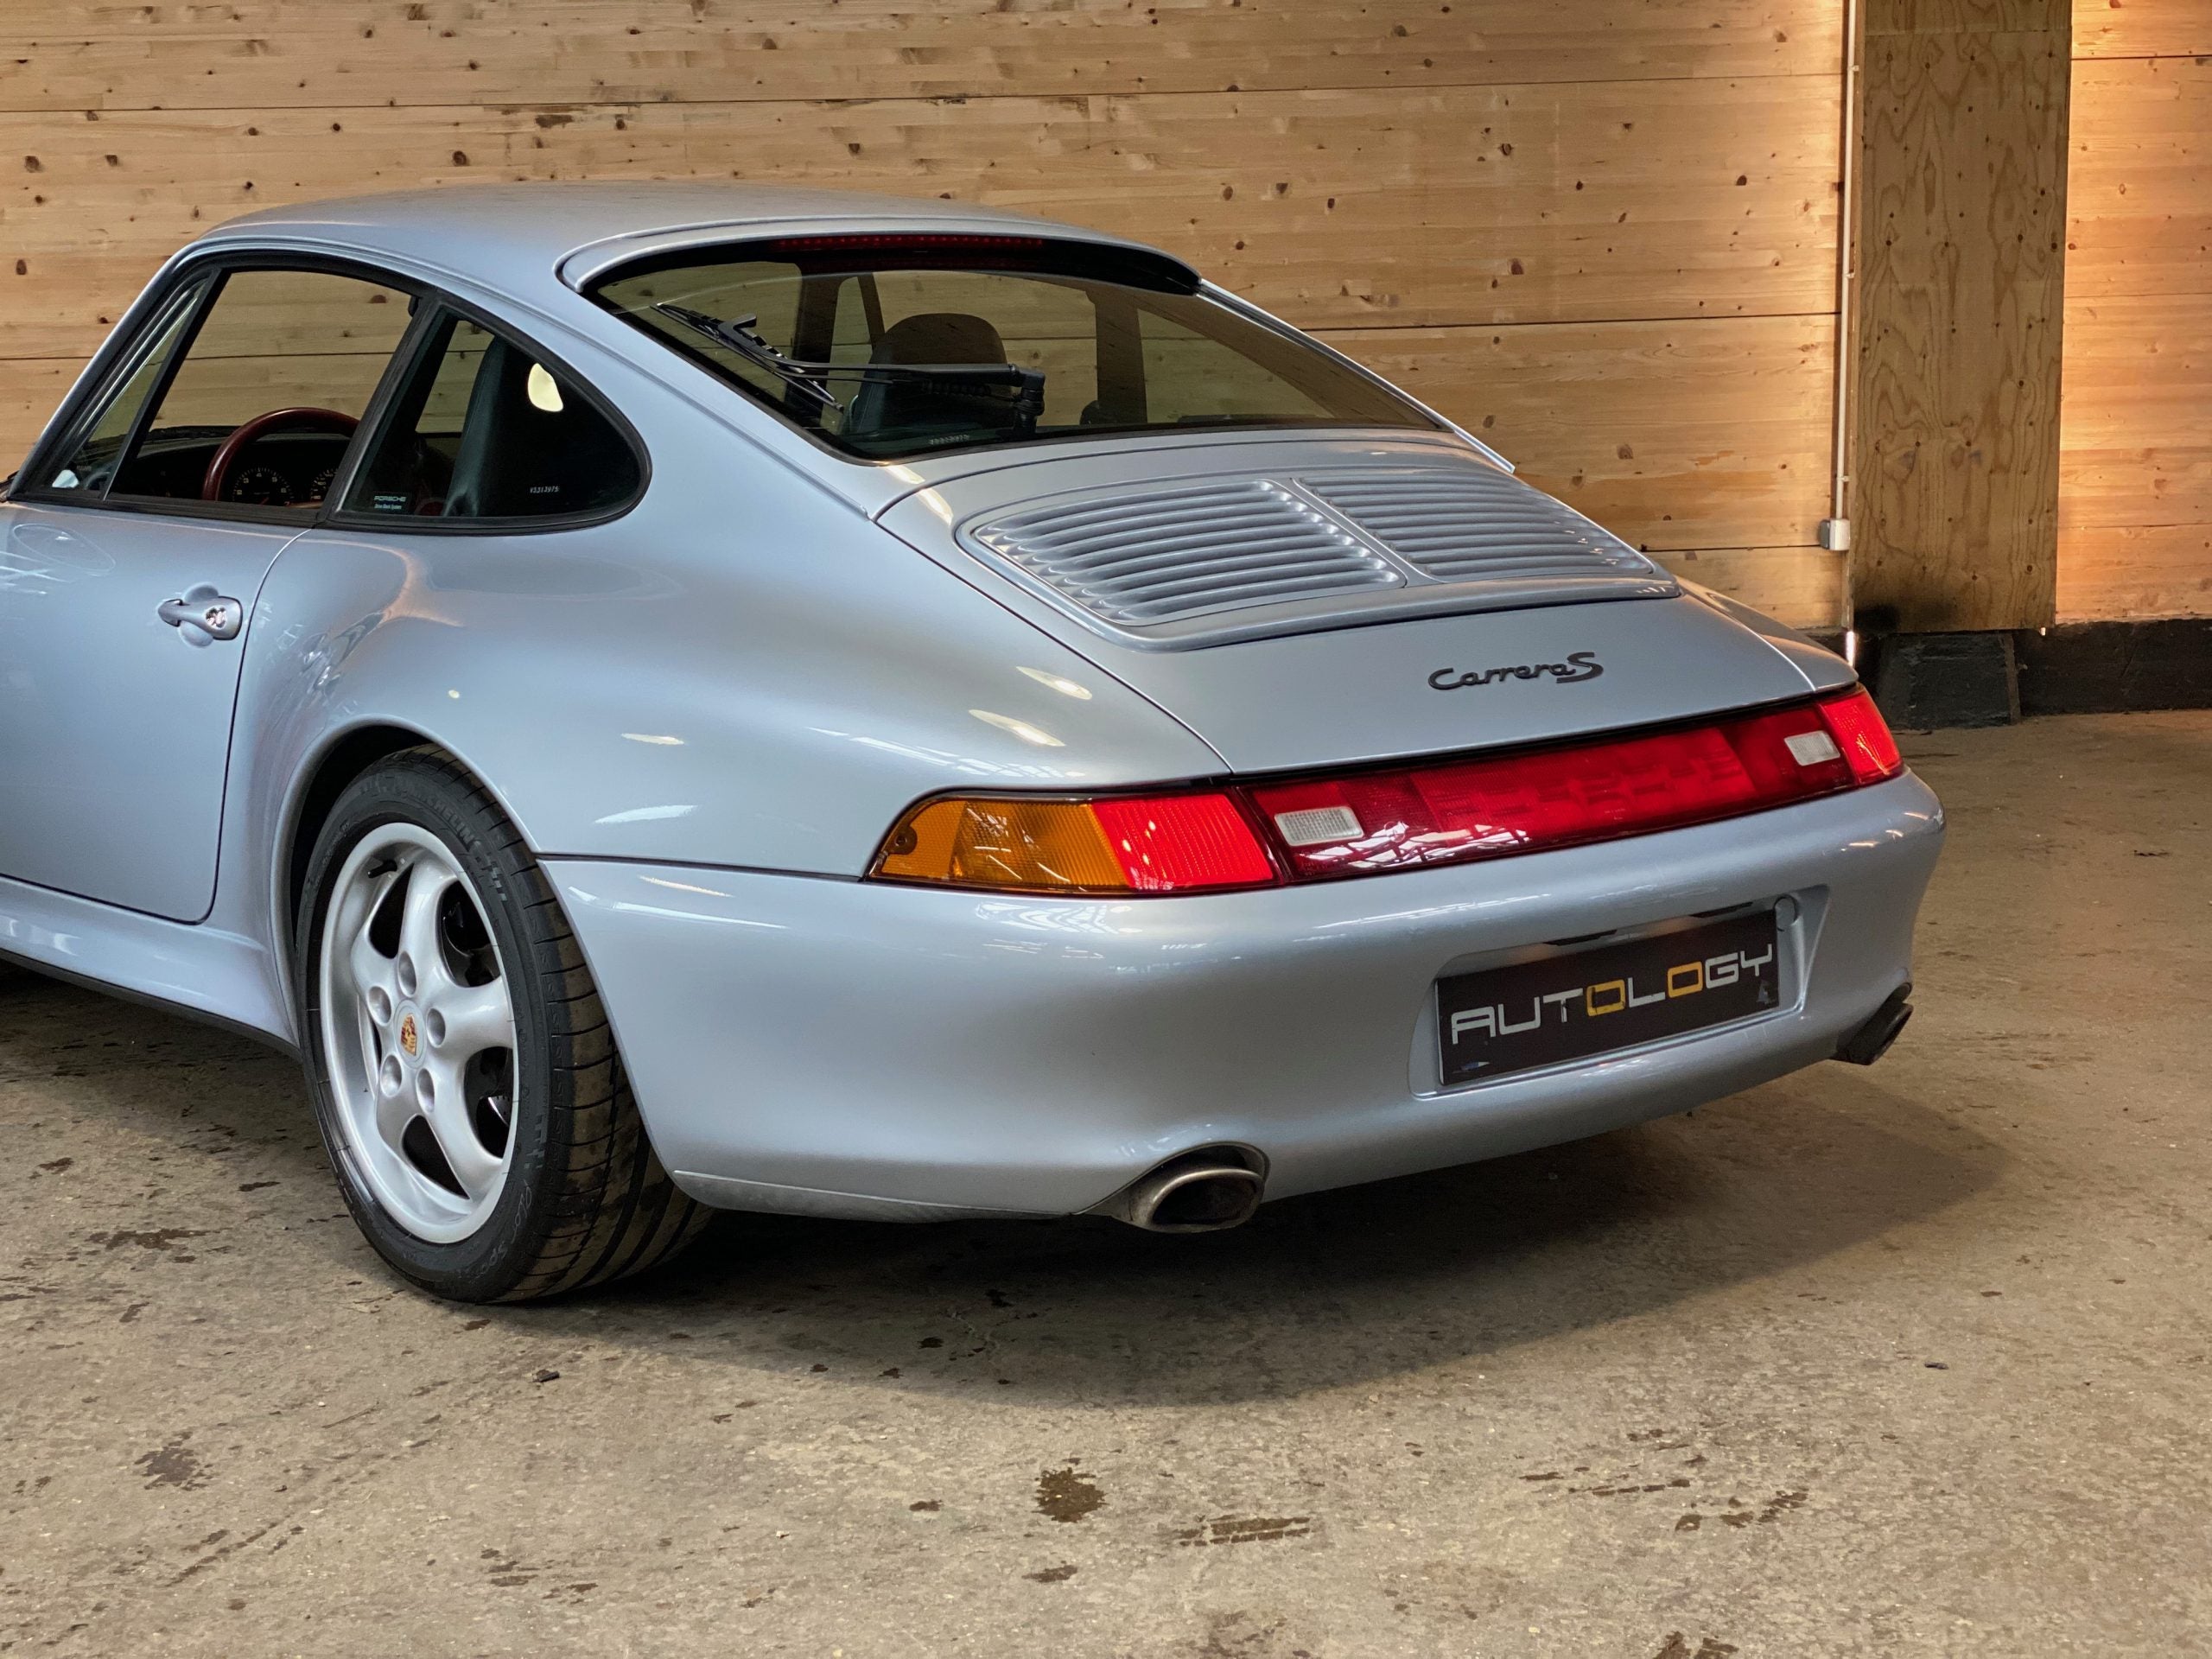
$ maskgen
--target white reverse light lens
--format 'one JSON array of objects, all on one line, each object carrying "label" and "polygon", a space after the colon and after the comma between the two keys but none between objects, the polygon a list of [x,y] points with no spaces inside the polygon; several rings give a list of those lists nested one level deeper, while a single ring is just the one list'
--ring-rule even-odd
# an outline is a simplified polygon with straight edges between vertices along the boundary
[{"label": "white reverse light lens", "polygon": [[1357,838],[1363,832],[1357,814],[1346,805],[1334,805],[1288,811],[1276,815],[1274,820],[1287,845],[1296,848],[1345,842]]},{"label": "white reverse light lens", "polygon": [[1785,739],[1785,746],[1801,766],[1811,766],[1840,759],[1841,751],[1833,738],[1823,730],[1791,735]]}]

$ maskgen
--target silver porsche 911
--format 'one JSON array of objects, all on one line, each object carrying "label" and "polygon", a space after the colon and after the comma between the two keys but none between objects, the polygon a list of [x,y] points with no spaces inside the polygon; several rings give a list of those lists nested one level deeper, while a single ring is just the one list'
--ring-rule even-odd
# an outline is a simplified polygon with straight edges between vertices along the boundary
[{"label": "silver porsche 911", "polygon": [[1943,823],[1844,661],[1766,618],[1688,585],[1516,475],[1500,455],[1373,375],[1143,245],[968,206],[747,187],[583,185],[439,190],[274,211],[214,230],[166,264],[73,391],[0,505],[0,950],[28,965],[233,1027],[297,1052],[347,1204],[397,1272],[448,1297],[518,1300],[604,1281],[666,1258],[715,1206],[888,1220],[1098,1213],[1161,1231],[1231,1226],[1267,1199],[1513,1152],[1681,1109],[1829,1058],[1871,1061],[1905,1020],[1911,929]]}]

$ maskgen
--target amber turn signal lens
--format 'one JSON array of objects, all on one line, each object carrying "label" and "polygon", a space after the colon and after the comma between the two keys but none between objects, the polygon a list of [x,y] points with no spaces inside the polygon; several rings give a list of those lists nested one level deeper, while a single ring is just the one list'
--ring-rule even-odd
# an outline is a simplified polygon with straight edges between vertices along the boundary
[{"label": "amber turn signal lens", "polygon": [[1075,893],[1184,892],[1199,889],[1267,885],[1278,879],[1273,863],[1241,810],[1224,794],[1088,801],[1014,798],[949,798],[927,802],[909,811],[888,836],[871,873],[878,878],[990,890]]}]

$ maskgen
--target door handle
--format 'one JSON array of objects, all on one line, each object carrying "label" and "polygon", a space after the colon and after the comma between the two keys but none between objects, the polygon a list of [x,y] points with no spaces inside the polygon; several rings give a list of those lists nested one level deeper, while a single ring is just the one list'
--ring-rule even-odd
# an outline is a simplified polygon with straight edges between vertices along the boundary
[{"label": "door handle", "polygon": [[173,627],[194,629],[210,640],[230,640],[238,636],[243,626],[243,608],[238,600],[219,594],[211,587],[203,585],[194,588],[183,596],[162,602],[156,609],[160,620]]}]

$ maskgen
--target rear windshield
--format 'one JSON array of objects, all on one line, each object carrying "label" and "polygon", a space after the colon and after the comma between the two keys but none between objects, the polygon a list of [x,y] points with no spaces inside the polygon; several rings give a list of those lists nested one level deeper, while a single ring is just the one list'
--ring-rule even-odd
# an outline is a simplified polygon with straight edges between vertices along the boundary
[{"label": "rear windshield", "polygon": [[1403,427],[1433,430],[1437,423],[1404,399],[1299,338],[1252,321],[1195,291],[1186,271],[1166,260],[1115,250],[1022,238],[851,236],[715,246],[621,268],[590,289],[596,302],[701,363],[842,451],[875,461],[957,448],[1198,428]]}]

